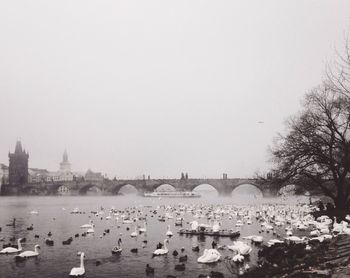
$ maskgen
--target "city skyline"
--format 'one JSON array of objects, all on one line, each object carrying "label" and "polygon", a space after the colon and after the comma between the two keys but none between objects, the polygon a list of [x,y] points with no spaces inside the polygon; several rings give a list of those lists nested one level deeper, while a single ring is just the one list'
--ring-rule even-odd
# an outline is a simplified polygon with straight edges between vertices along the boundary
[{"label": "city skyline", "polygon": [[322,80],[326,66],[342,48],[349,25],[350,1],[263,1],[242,2],[225,0],[223,5],[204,1],[167,3],[161,1],[109,2],[99,5],[93,1],[79,1],[72,3],[64,0],[51,6],[42,1],[20,6],[11,1],[3,3],[0,15],[3,42],[0,46],[0,68],[2,133],[0,140],[0,163],[7,163],[7,156],[18,138],[29,151],[30,166],[55,170],[60,162],[62,151],[67,147],[74,170],[82,171],[90,168],[111,176],[132,178],[145,174],[154,177],[178,177],[182,171],[196,177],[219,177],[225,172],[230,177],[252,177],[257,171],[266,172],[270,166],[268,149],[278,132],[283,132],[285,119],[299,111],[302,96]]}]

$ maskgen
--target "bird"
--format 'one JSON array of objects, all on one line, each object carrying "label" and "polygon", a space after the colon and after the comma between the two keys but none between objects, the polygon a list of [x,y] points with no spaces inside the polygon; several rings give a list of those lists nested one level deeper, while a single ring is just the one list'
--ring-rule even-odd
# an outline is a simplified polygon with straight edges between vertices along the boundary
[{"label": "bird", "polygon": [[177,256],[178,255],[178,251],[176,250],[174,250],[172,254],[174,255],[172,256]]},{"label": "bird", "polygon": [[170,236],[169,237],[173,236],[173,234],[170,229],[170,225],[168,225],[167,228],[166,236]]},{"label": "bird", "polygon": [[153,256],[156,256],[165,255],[169,252],[168,251],[166,243],[168,242],[168,239],[166,239],[164,240],[164,244],[163,248],[157,249],[153,252]]},{"label": "bird", "polygon": [[21,240],[21,238],[19,238],[18,241],[18,248],[10,247],[5,248],[0,251],[0,254],[4,254],[17,253],[22,251]]},{"label": "bird", "polygon": [[185,264],[183,263],[181,264],[179,264],[175,265],[175,270],[180,271],[184,271],[185,269]]},{"label": "bird", "polygon": [[179,257],[179,262],[186,262],[188,260],[188,256],[186,255],[182,256]]},{"label": "bird", "polygon": [[[34,251],[25,251],[16,256],[20,261],[21,259],[22,258],[36,257],[40,254],[39,253],[38,249],[40,249],[40,247],[38,244],[34,246]],[[19,257],[21,258],[18,258]]]},{"label": "bird", "polygon": [[143,228],[139,228],[139,233],[146,233],[147,231],[146,221],[145,223],[144,221],[144,227]]},{"label": "bird", "polygon": [[85,274],[84,259],[85,255],[84,252],[81,252],[80,257],[80,267],[75,267],[71,269],[69,276],[72,277],[83,276]]},{"label": "bird", "polygon": [[154,268],[149,266],[149,264],[147,264],[146,267],[146,272],[147,276],[149,274],[154,274]]},{"label": "bird", "polygon": [[132,237],[137,237],[137,228],[135,225],[135,229],[134,232],[133,232],[129,235]]}]

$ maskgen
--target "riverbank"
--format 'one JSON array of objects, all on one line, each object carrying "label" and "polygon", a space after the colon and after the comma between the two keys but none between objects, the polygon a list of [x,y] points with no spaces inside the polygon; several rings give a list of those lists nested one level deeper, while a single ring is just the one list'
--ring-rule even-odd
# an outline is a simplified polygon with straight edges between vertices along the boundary
[{"label": "riverbank", "polygon": [[316,277],[333,278],[341,278],[350,277],[350,235],[340,235],[332,239],[321,242],[317,241],[311,241],[307,244],[283,244],[275,245],[270,247],[264,246],[259,253],[259,266],[245,273],[240,277],[249,278],[257,277],[264,278],[312,278]]}]

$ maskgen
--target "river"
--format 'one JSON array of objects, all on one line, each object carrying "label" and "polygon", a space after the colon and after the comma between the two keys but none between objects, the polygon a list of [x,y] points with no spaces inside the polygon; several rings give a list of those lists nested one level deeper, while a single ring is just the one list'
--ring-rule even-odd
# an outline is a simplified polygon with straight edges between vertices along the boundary
[{"label": "river", "polygon": [[[204,195],[200,198],[186,199],[160,199],[146,198],[134,195],[116,196],[83,196],[39,197],[0,197],[0,237],[4,240],[1,244],[9,242],[9,237],[21,238],[25,237],[27,241],[23,243],[23,250],[33,250],[36,243],[40,245],[40,255],[35,259],[29,259],[23,262],[16,262],[13,255],[0,255],[0,277],[24,277],[28,278],[39,277],[68,277],[71,268],[79,266],[78,250],[85,252],[86,257],[85,261],[86,277],[146,277],[145,270],[146,264],[150,264],[155,270],[153,277],[165,277],[170,274],[179,277],[196,277],[200,274],[208,274],[211,270],[223,272],[226,277],[232,277],[223,262],[208,265],[197,263],[197,258],[202,255],[204,248],[211,248],[212,238],[208,237],[202,238],[181,236],[176,233],[180,227],[174,225],[175,219],[169,219],[165,222],[158,221],[157,216],[163,213],[165,207],[170,205],[177,207],[180,203],[190,205],[201,205],[218,207],[229,206],[248,206],[260,203],[276,201],[256,198],[249,195],[222,198],[212,194]],[[135,238],[130,237],[130,233],[134,231],[134,224],[122,224],[120,219],[105,220],[111,207],[119,210],[123,210],[128,207],[135,207],[147,216],[147,233],[139,235]],[[175,235],[170,238],[168,246],[169,250],[168,255],[152,258],[152,253],[156,248],[156,244],[166,239],[167,224]],[[175,249],[182,255],[189,255],[185,271],[177,271],[173,268],[180,261],[171,254]],[[79,226],[88,223],[92,218],[95,225],[95,233],[86,237],[81,236],[74,238],[75,234],[84,232]],[[258,234],[260,225],[253,220],[252,225],[245,225],[240,228],[241,236]],[[123,252],[119,255],[112,255],[111,250],[115,245],[119,236],[123,243]],[[224,217],[220,220],[223,228],[236,229],[234,220]],[[256,263],[258,248],[254,247],[247,262],[252,266]],[[227,245],[232,244],[232,240],[228,238],[218,238],[217,243],[221,245]],[[51,231],[55,246],[46,246],[45,240]],[[188,222],[193,220],[193,214],[186,213],[184,227],[189,227]],[[90,211],[99,211],[101,207],[105,208],[105,215],[97,217]],[[223,257],[232,255],[231,250],[219,250]],[[62,241],[72,236],[73,238],[71,245],[63,245]],[[199,243],[200,252],[191,251],[191,245]],[[16,227],[5,226],[16,217]],[[83,214],[70,214],[74,208],[78,208]],[[272,233],[263,233],[264,240],[273,237]],[[138,254],[131,253],[129,249],[138,247]],[[110,233],[103,236],[104,229],[110,229]],[[32,223],[34,228],[31,232],[27,229]],[[146,238],[148,243],[143,248],[142,243]],[[30,214],[32,210],[37,210],[39,214]],[[181,254],[180,247],[185,247],[185,251]],[[158,214],[150,213],[158,208]],[[143,221],[139,221],[139,225],[143,226]],[[205,218],[197,221],[206,222]],[[39,239],[33,236],[39,234]],[[101,264],[96,266],[96,260]],[[130,230],[125,229],[130,226]]]}]

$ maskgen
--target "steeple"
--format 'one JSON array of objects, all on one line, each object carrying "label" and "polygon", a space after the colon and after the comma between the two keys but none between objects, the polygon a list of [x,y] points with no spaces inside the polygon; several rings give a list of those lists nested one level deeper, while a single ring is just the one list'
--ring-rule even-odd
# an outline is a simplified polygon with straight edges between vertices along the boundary
[{"label": "steeple", "polygon": [[23,152],[22,148],[21,141],[18,140],[16,143],[15,150],[15,154],[19,154]]},{"label": "steeple", "polygon": [[63,161],[61,162],[67,163],[68,161],[68,155],[66,149],[65,150],[63,154]]},{"label": "steeple", "polygon": [[63,158],[61,163],[60,164],[60,170],[61,172],[65,172],[66,173],[71,172],[71,165],[68,160],[68,156],[67,151],[65,148],[63,155]]}]

